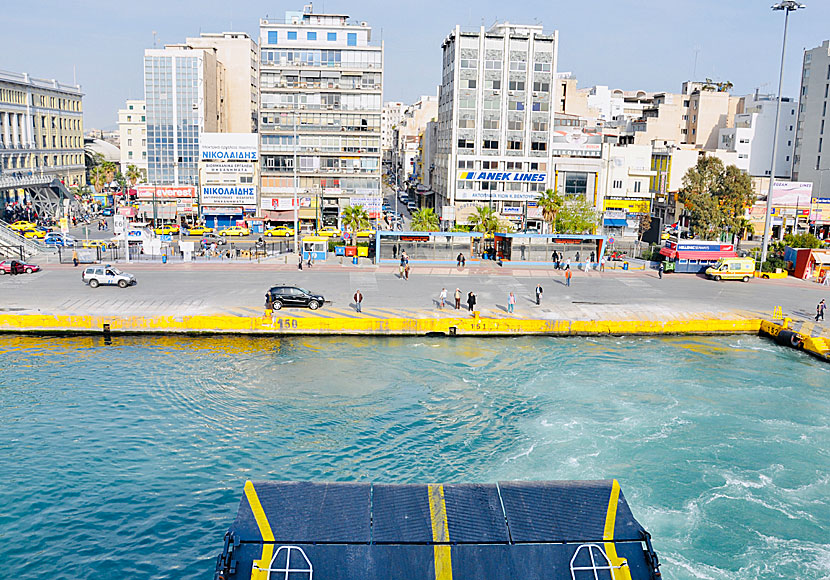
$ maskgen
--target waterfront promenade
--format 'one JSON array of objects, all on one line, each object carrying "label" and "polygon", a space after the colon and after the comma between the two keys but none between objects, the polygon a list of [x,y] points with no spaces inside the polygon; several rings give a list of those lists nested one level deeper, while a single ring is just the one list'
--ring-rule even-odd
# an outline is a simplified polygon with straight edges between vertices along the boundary
[{"label": "waterfront promenade", "polygon": [[[830,297],[830,289],[794,279],[717,283],[696,275],[666,274],[661,280],[655,271],[575,271],[569,287],[561,270],[500,267],[491,264],[461,269],[449,266],[413,265],[409,281],[400,279],[396,266],[321,264],[298,271],[295,264],[259,263],[160,264],[144,262],[117,266],[136,275],[139,285],[125,289],[114,287],[89,288],[79,280],[83,266],[49,265],[38,274],[0,277],[0,316],[27,315],[149,318],[202,316],[263,317],[265,293],[270,286],[281,283],[297,285],[324,295],[328,303],[319,310],[284,308],[277,316],[311,322],[315,320],[431,320],[466,318],[473,316],[465,310],[467,292],[476,293],[478,317],[497,320],[588,321],[681,321],[709,319],[732,320],[770,318],[776,306],[797,323],[812,322],[816,302]],[[364,296],[363,313],[356,313],[351,296],[359,288]],[[462,310],[454,310],[452,297],[456,287],[462,291]],[[437,304],[441,288],[447,288],[448,306],[442,310]],[[512,291],[516,298],[515,313],[507,314],[507,297]],[[535,303],[535,288],[540,283],[544,290],[541,306]],[[827,335],[826,327],[821,323],[810,326],[815,333]]]}]

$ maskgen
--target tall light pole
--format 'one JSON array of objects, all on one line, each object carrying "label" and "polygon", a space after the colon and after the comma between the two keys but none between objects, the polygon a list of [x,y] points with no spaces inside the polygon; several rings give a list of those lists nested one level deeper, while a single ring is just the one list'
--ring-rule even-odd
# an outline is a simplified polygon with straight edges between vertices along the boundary
[{"label": "tall light pole", "polygon": [[293,147],[294,151],[293,160],[293,201],[292,205],[293,209],[294,227],[294,251],[299,253],[298,238],[298,231],[299,227],[298,214],[298,201],[297,190],[299,186],[298,181],[297,165],[298,131],[297,127],[298,121],[298,109],[299,105],[298,100],[299,93],[295,93],[295,102],[293,130]]},{"label": "tall light pole", "polygon": [[775,172],[777,156],[777,140],[781,106],[781,100],[788,22],[789,13],[796,10],[806,8],[806,6],[794,0],[784,0],[779,2],[771,7],[773,11],[779,11],[783,10],[785,13],[784,30],[783,37],[776,111],[772,147],[772,154],[770,174],[770,180],[767,198],[765,214],[764,231],[762,243],[761,260],[762,265],[766,260],[768,251],[773,191],[775,179]]}]

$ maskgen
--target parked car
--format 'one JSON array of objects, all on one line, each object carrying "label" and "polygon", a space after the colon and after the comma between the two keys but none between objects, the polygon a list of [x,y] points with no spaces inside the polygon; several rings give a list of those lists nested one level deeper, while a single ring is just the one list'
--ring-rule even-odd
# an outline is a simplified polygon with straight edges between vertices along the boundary
[{"label": "parked car", "polygon": [[200,243],[203,247],[211,246],[215,242],[218,246],[227,245],[227,239],[219,236],[214,233],[207,233],[201,238]]},{"label": "parked car", "polygon": [[83,240],[80,245],[84,248],[92,248],[99,247],[102,249],[106,249],[109,245],[106,240]]},{"label": "parked car", "polygon": [[290,237],[294,235],[294,230],[291,228],[280,226],[282,227],[271,228],[265,231],[263,235],[267,237]]},{"label": "parked car", "polygon": [[132,274],[121,271],[110,265],[98,265],[85,268],[82,272],[82,280],[92,288],[96,288],[100,285],[116,285],[121,288],[125,288],[136,284],[137,282],[135,278]]},{"label": "parked car", "polygon": [[232,226],[218,232],[218,236],[237,236],[241,237],[250,235],[251,232],[250,229],[239,226]]},{"label": "parked car", "polygon": [[417,211],[418,207],[416,203],[413,201],[411,201],[407,203],[407,209],[411,212]]},{"label": "parked car", "polygon": [[73,247],[79,243],[74,237],[57,232],[51,232],[46,234],[44,241],[45,245],[53,247]]},{"label": "parked car", "polygon": [[109,207],[102,209],[101,215],[105,217],[110,217],[114,215],[114,209],[110,207]]},{"label": "parked car", "polygon": [[338,228],[327,226],[317,230],[317,236],[326,237],[330,238],[333,237],[337,237],[342,235],[342,233]]},{"label": "parked car", "polygon": [[14,273],[19,274],[23,273],[30,274],[41,270],[40,266],[33,264],[29,264],[16,260],[5,260],[0,263],[0,275],[10,274]]},{"label": "parked car", "polygon": [[278,310],[285,306],[307,307],[314,311],[324,304],[325,300],[323,296],[318,294],[313,294],[307,290],[296,286],[286,285],[280,285],[270,288],[266,295],[266,301],[265,306],[269,309]]}]

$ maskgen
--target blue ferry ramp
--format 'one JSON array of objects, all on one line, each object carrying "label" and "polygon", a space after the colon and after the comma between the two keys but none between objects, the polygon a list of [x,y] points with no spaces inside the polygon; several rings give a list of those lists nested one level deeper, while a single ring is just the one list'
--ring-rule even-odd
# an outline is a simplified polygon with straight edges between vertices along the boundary
[{"label": "blue ferry ramp", "polygon": [[502,580],[510,579],[653,580],[660,578],[659,563],[646,530],[635,520],[616,479],[595,481],[505,482],[493,484],[407,484],[284,482],[246,482],[236,519],[225,536],[224,548],[217,560],[215,580]]}]

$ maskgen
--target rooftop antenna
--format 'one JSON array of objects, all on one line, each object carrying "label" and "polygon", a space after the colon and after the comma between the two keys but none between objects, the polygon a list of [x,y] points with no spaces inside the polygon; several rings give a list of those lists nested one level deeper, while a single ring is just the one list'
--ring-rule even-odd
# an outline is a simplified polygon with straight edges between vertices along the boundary
[{"label": "rooftop antenna", "polygon": [[156,42],[157,37],[157,33],[156,31],[152,31],[153,39],[153,48],[155,49],[157,45]]},{"label": "rooftop antenna", "polygon": [[694,81],[697,77],[696,73],[698,60],[698,56],[701,50],[701,46],[696,46],[693,48],[694,52],[694,59],[692,79]]}]

